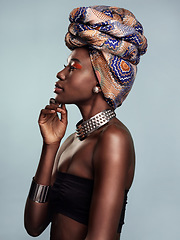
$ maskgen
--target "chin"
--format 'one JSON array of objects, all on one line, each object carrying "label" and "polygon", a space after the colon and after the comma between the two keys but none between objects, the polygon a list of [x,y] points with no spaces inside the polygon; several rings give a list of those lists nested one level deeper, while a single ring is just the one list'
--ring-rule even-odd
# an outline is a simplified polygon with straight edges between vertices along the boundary
[{"label": "chin", "polygon": [[60,104],[65,103],[60,99],[58,97],[58,96],[55,97],[56,103]]}]

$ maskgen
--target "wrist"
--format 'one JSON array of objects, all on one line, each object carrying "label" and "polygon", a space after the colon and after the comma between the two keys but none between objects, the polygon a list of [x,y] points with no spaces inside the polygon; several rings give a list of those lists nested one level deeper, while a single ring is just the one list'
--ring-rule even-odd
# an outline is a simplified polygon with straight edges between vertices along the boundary
[{"label": "wrist", "polygon": [[54,148],[59,148],[60,144],[61,141],[50,143],[46,143],[48,142],[43,141],[43,147],[48,148],[50,148],[54,149],[52,148],[56,149]]},{"label": "wrist", "polygon": [[39,203],[46,203],[48,201],[50,186],[48,185],[43,185],[36,183],[36,182],[33,177],[28,197],[33,201]]}]

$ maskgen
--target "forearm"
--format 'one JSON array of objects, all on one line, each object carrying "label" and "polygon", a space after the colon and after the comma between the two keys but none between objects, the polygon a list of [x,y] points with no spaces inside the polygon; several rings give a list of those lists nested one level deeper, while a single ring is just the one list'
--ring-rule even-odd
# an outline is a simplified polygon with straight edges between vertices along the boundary
[{"label": "forearm", "polygon": [[46,203],[41,203],[33,202],[31,199],[27,198],[25,209],[24,218],[24,224],[25,228],[29,235],[34,236],[38,236],[43,232],[50,222],[50,215],[48,209],[48,202]]},{"label": "forearm", "polygon": [[[29,198],[29,196],[28,196],[25,208],[25,214],[24,218],[25,222],[25,227],[28,233],[33,236],[36,236],[42,233],[42,231],[46,228],[50,221],[50,217],[49,206],[48,202],[44,203],[40,203],[36,202]],[[43,144],[42,151],[38,167],[35,175],[34,180],[37,184],[49,186],[51,185],[52,170],[54,165],[55,159],[56,154],[59,147],[59,144],[55,144],[51,145]]]},{"label": "forearm", "polygon": [[58,143],[56,144],[47,145],[49,144],[43,144],[42,151],[38,167],[36,173],[34,177],[34,179],[38,184],[47,185],[51,185],[52,172],[55,160],[55,157],[58,150],[60,144]]}]

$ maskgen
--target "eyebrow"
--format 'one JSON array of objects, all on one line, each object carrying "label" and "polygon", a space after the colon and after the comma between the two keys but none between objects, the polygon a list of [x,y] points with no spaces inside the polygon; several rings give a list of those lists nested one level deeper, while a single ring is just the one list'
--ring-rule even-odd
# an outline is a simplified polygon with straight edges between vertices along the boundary
[{"label": "eyebrow", "polygon": [[[81,61],[80,60],[76,58],[72,58],[70,61],[70,62],[73,61],[78,61],[76,62],[81,63]],[[68,58],[67,61],[69,60]]]}]

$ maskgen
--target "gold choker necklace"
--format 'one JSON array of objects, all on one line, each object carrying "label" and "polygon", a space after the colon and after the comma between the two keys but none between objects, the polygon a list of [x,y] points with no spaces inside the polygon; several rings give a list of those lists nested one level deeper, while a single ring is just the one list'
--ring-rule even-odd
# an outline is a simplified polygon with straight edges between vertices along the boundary
[{"label": "gold choker necklace", "polygon": [[78,138],[82,141],[83,140],[93,132],[101,127],[107,123],[113,118],[116,116],[115,112],[112,110],[108,109],[103,111],[99,113],[98,113],[89,119],[85,121],[81,120],[76,124],[76,130]]}]

